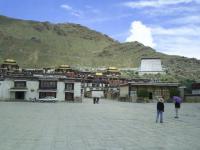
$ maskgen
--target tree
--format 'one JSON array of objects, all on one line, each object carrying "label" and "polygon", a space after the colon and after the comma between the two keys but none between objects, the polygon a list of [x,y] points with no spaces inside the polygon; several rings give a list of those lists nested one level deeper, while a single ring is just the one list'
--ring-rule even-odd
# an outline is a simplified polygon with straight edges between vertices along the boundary
[{"label": "tree", "polygon": [[137,92],[137,96],[140,97],[144,98],[149,97],[149,94],[147,90],[145,89],[139,89]]},{"label": "tree", "polygon": [[169,90],[170,94],[171,99],[173,96],[180,96],[180,91],[176,88],[172,88]]}]

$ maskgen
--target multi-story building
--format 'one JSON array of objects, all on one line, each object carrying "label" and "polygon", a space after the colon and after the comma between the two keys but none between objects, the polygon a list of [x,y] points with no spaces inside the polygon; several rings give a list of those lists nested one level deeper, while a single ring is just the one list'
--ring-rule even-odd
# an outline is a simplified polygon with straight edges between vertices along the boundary
[{"label": "multi-story building", "polygon": [[30,101],[34,99],[38,99],[48,97],[46,96],[51,96],[57,98],[59,102],[60,101],[69,101],[80,102],[82,101],[81,88],[81,80],[79,79],[68,78],[59,76],[47,76],[44,75],[40,76],[34,76],[14,77],[12,76],[1,78],[0,83],[0,100],[21,100]]}]

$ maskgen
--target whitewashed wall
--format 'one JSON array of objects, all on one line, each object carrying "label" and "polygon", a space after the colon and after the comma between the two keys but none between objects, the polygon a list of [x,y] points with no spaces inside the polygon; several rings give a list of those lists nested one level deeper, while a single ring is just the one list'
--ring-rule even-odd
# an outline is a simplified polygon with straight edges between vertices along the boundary
[{"label": "whitewashed wall", "polygon": [[74,85],[74,97],[81,97],[81,82],[75,82]]},{"label": "whitewashed wall", "polygon": [[159,59],[143,59],[142,61],[141,59],[141,64],[140,71],[153,71],[151,72],[158,71],[163,71],[161,64],[161,60]]},{"label": "whitewashed wall", "polygon": [[10,88],[14,87],[14,82],[10,80],[3,80],[5,81],[0,81],[0,100],[9,100],[14,97],[14,93],[12,92],[10,92]]},{"label": "whitewashed wall", "polygon": [[59,82],[61,81],[57,82],[57,93],[56,98],[57,96],[58,101],[65,101],[65,83],[63,82]]},{"label": "whitewashed wall", "polygon": [[25,94],[25,99],[28,100],[35,99],[33,98],[39,99],[39,94],[38,90],[39,86],[39,81],[28,81],[27,80],[26,85],[28,89],[27,93],[26,91]]},{"label": "whitewashed wall", "polygon": [[[13,88],[14,86],[14,80],[3,80],[5,81],[0,81],[0,101],[3,100],[7,100],[14,99],[15,97],[15,92],[10,92],[10,88]],[[39,99],[39,94],[38,90],[39,86],[39,81],[27,81],[26,84],[28,90],[25,93],[25,100],[30,100],[35,99],[33,98]],[[56,98],[57,96],[58,101],[65,101],[65,82],[59,82],[61,81],[57,82],[57,93]],[[75,82],[74,85],[74,98],[81,98],[81,82]]]},{"label": "whitewashed wall", "polygon": [[128,96],[129,92],[129,86],[128,85],[126,86],[121,86],[120,89],[120,97],[124,97]]},{"label": "whitewashed wall", "polygon": [[200,94],[200,89],[195,89],[197,90],[192,90],[192,94],[195,95]]},{"label": "whitewashed wall", "polygon": [[139,70],[139,75],[148,74],[156,74],[158,73],[163,74],[165,73],[162,67],[161,60],[159,59],[143,59],[142,58],[141,63]]}]

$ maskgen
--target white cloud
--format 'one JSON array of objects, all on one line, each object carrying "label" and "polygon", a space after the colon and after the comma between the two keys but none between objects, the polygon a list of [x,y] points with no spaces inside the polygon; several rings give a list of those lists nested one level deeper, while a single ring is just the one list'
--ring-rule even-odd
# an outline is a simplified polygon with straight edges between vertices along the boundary
[{"label": "white cloud", "polygon": [[156,41],[156,46],[155,48],[159,51],[161,51],[165,53],[175,55],[179,55],[192,58],[192,57],[200,59],[200,53],[199,49],[200,45],[199,40],[200,42],[200,34],[199,36],[200,31],[200,27],[198,26],[182,26],[184,27],[170,28],[166,28],[158,27],[152,28],[152,32],[154,39],[155,43]]},{"label": "white cloud", "polygon": [[168,23],[172,24],[176,24],[180,25],[185,24],[200,24],[200,16],[198,15],[189,15],[191,16],[187,15],[189,16],[180,17],[175,19],[170,20]]},{"label": "white cloud", "polygon": [[136,8],[151,7],[160,7],[170,5],[184,4],[193,3],[191,2],[199,3],[199,0],[148,0],[150,1],[144,0],[140,0],[142,1],[137,1],[133,2],[135,1],[124,2],[123,5],[131,8]]},{"label": "white cloud", "polygon": [[200,33],[200,26],[191,25],[189,26],[181,26],[173,28],[164,28],[160,26],[154,27],[156,26],[152,26],[148,27],[143,24],[139,21],[136,21],[132,22],[131,27],[129,31],[131,33],[126,40],[126,42],[135,41],[142,43],[146,46],[154,47],[156,50],[167,54],[174,55],[178,55],[187,57],[200,59]]},{"label": "white cloud", "polygon": [[171,16],[169,15],[176,16],[184,16],[190,14],[199,14],[199,8],[198,6],[200,5],[189,7],[183,6],[179,6],[179,5],[177,6],[170,6],[170,9],[169,7],[163,8],[163,7],[148,9],[143,9],[142,13],[144,13],[144,14],[152,17],[161,16]]},{"label": "white cloud", "polygon": [[199,49],[200,45],[199,41],[190,39],[189,38],[173,37],[159,37],[161,38],[157,41],[157,45],[156,49],[167,54],[174,55],[178,55],[187,57],[200,59],[200,53]]},{"label": "white cloud", "polygon": [[168,29],[160,27],[154,28],[152,28],[152,31],[154,35],[159,35],[174,36],[184,36],[182,37],[191,36],[199,36],[200,31],[200,27],[196,26],[182,26],[184,27],[170,28]]},{"label": "white cloud", "polygon": [[62,4],[64,5],[60,5],[60,7],[68,11],[69,13],[70,11],[70,14],[77,17],[81,17],[83,13],[82,12],[82,11],[74,9],[70,6],[66,4]]},{"label": "white cloud", "polygon": [[154,47],[156,45],[153,42],[153,36],[152,38],[151,28],[148,27],[143,24],[142,22],[138,21],[133,21],[131,25],[130,32],[129,30],[130,34],[130,35],[127,37],[126,42],[137,41],[145,45],[146,46]]},{"label": "white cloud", "polygon": [[60,7],[65,9],[68,10],[73,10],[72,7],[66,4],[61,5]]}]

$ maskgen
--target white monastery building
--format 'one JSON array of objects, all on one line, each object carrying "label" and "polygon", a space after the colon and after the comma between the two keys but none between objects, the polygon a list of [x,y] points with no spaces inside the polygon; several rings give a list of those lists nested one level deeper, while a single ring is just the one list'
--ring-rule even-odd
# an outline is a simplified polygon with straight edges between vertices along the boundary
[{"label": "white monastery building", "polygon": [[81,83],[80,79],[75,79],[63,77],[49,76],[41,76],[37,77],[31,76],[33,77],[5,77],[0,79],[0,100],[6,101],[7,100],[21,100],[30,101],[34,99],[38,99],[48,97],[46,96],[51,96],[57,98],[58,101],[69,101],[80,102],[82,101],[81,88]]}]

